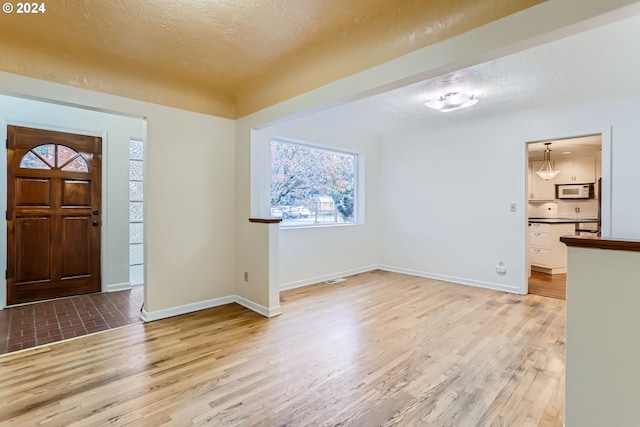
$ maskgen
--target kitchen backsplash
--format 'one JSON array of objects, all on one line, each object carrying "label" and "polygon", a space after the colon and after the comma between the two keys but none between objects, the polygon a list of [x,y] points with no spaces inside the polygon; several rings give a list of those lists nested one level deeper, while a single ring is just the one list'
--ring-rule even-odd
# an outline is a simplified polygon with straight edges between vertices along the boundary
[{"label": "kitchen backsplash", "polygon": [[598,201],[594,199],[580,200],[570,201],[560,200],[545,202],[528,202],[528,217],[549,218],[566,217],[571,218],[575,217],[586,218],[596,218],[598,214]]}]

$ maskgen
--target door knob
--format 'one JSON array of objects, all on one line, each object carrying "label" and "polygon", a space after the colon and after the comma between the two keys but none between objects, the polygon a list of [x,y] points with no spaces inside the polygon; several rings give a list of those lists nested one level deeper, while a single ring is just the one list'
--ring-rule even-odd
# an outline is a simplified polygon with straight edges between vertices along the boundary
[{"label": "door knob", "polygon": [[98,210],[94,210],[93,209],[92,214],[95,216],[99,215],[99,211]]},{"label": "door knob", "polygon": [[98,225],[100,224],[99,221],[95,220],[97,221],[93,221],[92,224],[94,227],[100,226]]}]

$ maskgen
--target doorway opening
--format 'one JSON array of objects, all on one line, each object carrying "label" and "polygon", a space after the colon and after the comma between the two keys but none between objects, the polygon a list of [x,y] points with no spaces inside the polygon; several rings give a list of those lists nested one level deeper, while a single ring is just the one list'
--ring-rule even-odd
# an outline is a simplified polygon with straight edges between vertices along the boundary
[{"label": "doorway opening", "polygon": [[[7,283],[0,289],[0,350],[14,350],[141,321],[140,312],[144,297],[142,286],[137,294],[131,287],[130,264],[141,265],[130,254],[131,211],[129,182],[131,149],[129,140],[146,141],[146,124],[144,118],[115,111],[99,111],[89,107],[73,106],[43,99],[33,99],[0,94],[0,137],[8,139],[8,126],[35,129],[53,135],[57,133],[79,135],[93,139],[101,139],[100,207],[94,210],[92,205],[88,218],[83,210],[95,201],[89,195],[87,177],[97,156],[85,154],[86,149],[45,137],[23,153],[24,166],[18,172],[44,175],[52,173],[54,177],[17,175],[21,182],[9,184],[8,149],[0,150],[3,166],[0,205],[9,212],[9,190],[16,193],[21,211],[16,213],[36,216],[13,219],[22,222],[14,232],[26,238],[34,227],[50,227],[64,231],[62,243],[45,243],[43,239],[30,241],[30,246],[9,244],[9,228],[6,218],[0,232],[0,261],[8,271],[8,251],[12,248],[33,257],[38,250],[41,258],[47,252],[46,244],[55,249],[67,244],[66,254],[71,256],[61,263],[50,259],[49,264],[64,273],[64,280],[79,281],[86,275],[86,255],[83,234],[92,233],[81,225],[89,223],[89,230],[100,230],[99,258],[95,253],[90,258],[98,261],[100,284],[95,292],[69,297],[51,296],[34,302],[9,303]],[[44,267],[22,261],[20,267],[20,280],[34,285],[44,278]],[[59,212],[65,219],[46,220],[45,208],[59,199]],[[48,234],[37,232],[41,237]]]},{"label": "doorway opening", "polygon": [[[0,354],[6,353],[135,323],[141,323],[140,312],[144,298],[142,285],[144,281],[142,233],[142,184],[143,156],[141,139],[131,140],[129,147],[112,141],[111,150],[106,150],[101,137],[8,125],[7,130],[7,179],[6,183],[7,219],[7,306],[0,311]],[[131,270],[127,282],[110,286],[110,271],[101,271],[103,245],[107,239],[102,239],[103,220],[107,223],[107,209],[110,192],[102,184],[104,177],[100,170],[119,163],[118,171],[124,171],[123,166],[128,165],[129,181],[128,224],[120,224],[121,231],[110,229],[110,237],[121,234],[130,244],[128,257]],[[111,163],[101,156],[102,151],[110,151]]]},{"label": "doorway opening", "polygon": [[[569,235],[598,236],[601,228],[601,206],[602,148],[602,134],[532,142],[528,143],[528,180],[527,232],[528,285],[529,293],[555,298],[566,299],[566,281],[567,253],[566,246],[559,241],[560,236]],[[549,173],[549,167],[554,173]]]}]

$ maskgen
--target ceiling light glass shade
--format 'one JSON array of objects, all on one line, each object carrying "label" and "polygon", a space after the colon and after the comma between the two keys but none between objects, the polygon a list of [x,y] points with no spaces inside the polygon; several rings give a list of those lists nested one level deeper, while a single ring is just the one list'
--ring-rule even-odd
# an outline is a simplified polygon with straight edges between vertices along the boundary
[{"label": "ceiling light glass shade", "polygon": [[550,170],[552,171],[546,170],[544,171],[542,170],[538,171],[537,170],[536,174],[545,180],[550,180],[554,178],[559,172],[560,171],[556,171]]},{"label": "ceiling light glass shade", "polygon": [[544,158],[543,163],[540,168],[536,173],[539,177],[545,180],[551,180],[560,172],[557,170],[554,171],[551,164],[550,155],[551,150],[549,148],[550,143],[545,143],[546,148],[544,152]]},{"label": "ceiling light glass shade", "polygon": [[475,95],[469,95],[462,93],[451,92],[444,95],[435,100],[425,102],[426,106],[442,112],[448,112],[463,108],[469,107],[477,103],[478,99],[473,96]]}]

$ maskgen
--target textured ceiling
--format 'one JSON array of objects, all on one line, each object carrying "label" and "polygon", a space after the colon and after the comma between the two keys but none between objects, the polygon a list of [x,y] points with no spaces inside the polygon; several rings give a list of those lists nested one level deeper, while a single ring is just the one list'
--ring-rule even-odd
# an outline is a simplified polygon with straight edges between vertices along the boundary
[{"label": "textured ceiling", "polygon": [[[24,15],[0,13],[0,70],[80,87],[231,117],[243,115],[487,23],[544,1],[542,0],[183,0],[54,0],[46,3],[46,13]],[[260,96],[260,89],[271,86],[277,89]],[[199,99],[189,106],[188,94]],[[228,105],[216,109],[212,103]]]},{"label": "textured ceiling", "polygon": [[[188,79],[207,87],[230,90],[241,82],[260,73],[274,62],[317,40],[334,34],[348,31],[351,23],[363,23],[383,12],[391,3],[386,0],[350,0],[342,3],[340,13],[335,13],[337,1],[323,0],[328,7],[323,9],[321,1],[261,1],[233,0],[208,1],[180,0],[125,0],[103,1],[58,0],[50,4],[45,14],[15,18],[3,27],[3,38],[14,44],[30,46],[56,53],[77,61],[95,61],[103,66],[115,60],[118,67],[165,75],[177,79]],[[45,28],[34,28],[26,23]]]},{"label": "textured ceiling", "polygon": [[[442,126],[454,126],[462,121],[480,120],[484,117],[510,113],[525,109],[546,108],[610,97],[640,96],[640,54],[638,48],[640,37],[640,16],[630,16],[625,19],[543,45],[394,90],[383,93],[304,117],[310,125],[320,123],[373,133],[382,138],[392,138],[401,130],[406,133]],[[426,108],[424,101],[454,91],[465,92],[478,98],[479,102],[473,107],[445,113]],[[600,141],[590,140],[564,141],[565,145],[592,145]],[[563,145],[554,142],[554,150],[559,151]]]}]

